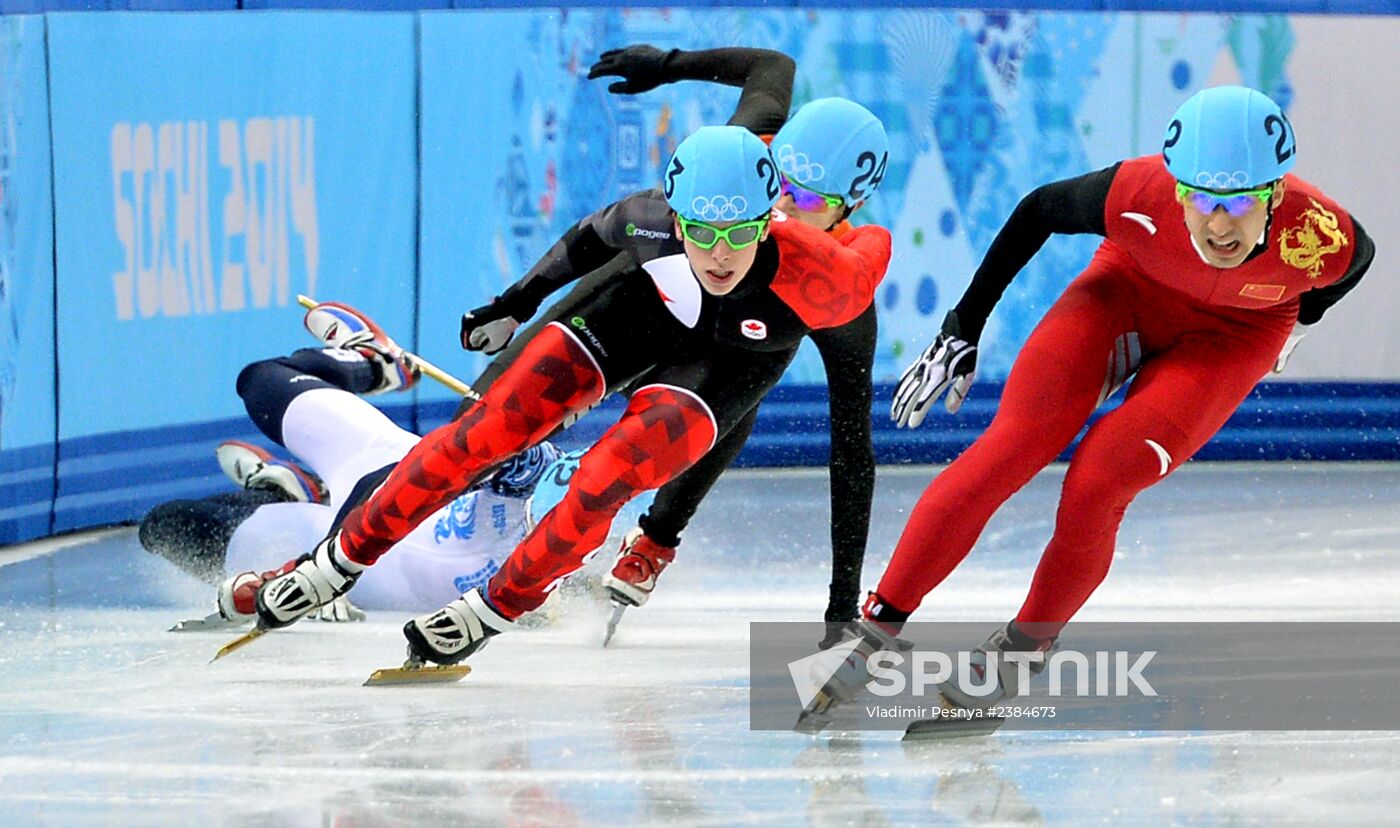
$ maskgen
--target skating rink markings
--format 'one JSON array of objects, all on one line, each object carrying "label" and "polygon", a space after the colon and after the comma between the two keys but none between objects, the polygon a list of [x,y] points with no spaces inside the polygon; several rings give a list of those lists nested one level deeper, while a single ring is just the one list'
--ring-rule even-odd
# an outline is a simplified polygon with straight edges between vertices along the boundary
[{"label": "skating rink markings", "polygon": [[[472,661],[476,672],[458,684],[441,687],[360,688],[368,671],[402,661],[401,613],[377,613],[365,624],[337,626],[308,622],[272,634],[215,665],[206,663],[226,634],[164,632],[172,622],[207,612],[212,592],[139,549],[129,527],[0,549],[0,825],[667,825],[939,825],[1386,824],[1400,808],[1400,734],[1335,732],[1087,733],[1004,730],[993,737],[905,745],[895,732],[806,735],[748,730],[748,621],[818,618],[825,601],[829,556],[825,472],[741,472],[727,474],[704,506],[651,604],[628,611],[611,648],[599,648],[607,610],[578,589],[565,595],[554,625],[503,636]],[[1399,466],[1380,464],[1189,464],[1130,508],[1110,577],[1079,616],[1084,621],[1166,620],[1400,621]],[[1050,530],[1063,469],[1051,468],[1001,510],[966,563],[928,599],[915,619],[1002,622],[1016,611]],[[874,586],[914,502],[936,467],[880,469],[864,582]]]}]

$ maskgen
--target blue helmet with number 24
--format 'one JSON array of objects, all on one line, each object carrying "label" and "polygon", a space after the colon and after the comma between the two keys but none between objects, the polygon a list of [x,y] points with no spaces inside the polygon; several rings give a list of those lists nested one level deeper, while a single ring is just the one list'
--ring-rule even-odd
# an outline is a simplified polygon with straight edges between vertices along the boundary
[{"label": "blue helmet with number 24", "polygon": [[1280,178],[1292,168],[1296,159],[1295,135],[1292,126],[1277,103],[1261,92],[1243,86],[1222,86],[1202,90],[1191,97],[1176,111],[1166,131],[1163,150],[1167,168],[1178,181],[1194,187],[1220,191],[1243,190],[1262,186]]},{"label": "blue helmet with number 24", "polygon": [[667,202],[676,213],[689,220],[711,223],[751,220],[767,215],[776,202],[781,189],[778,170],[766,144],[749,130],[736,126],[706,126],[696,131],[680,143],[663,173],[662,189]]},{"label": "blue helmet with number 24", "polygon": [[818,193],[841,197],[848,208],[869,197],[883,180],[888,159],[889,140],[883,124],[869,109],[849,99],[832,97],[814,100],[799,108],[774,137],[771,145],[773,153],[785,177],[804,188]]}]

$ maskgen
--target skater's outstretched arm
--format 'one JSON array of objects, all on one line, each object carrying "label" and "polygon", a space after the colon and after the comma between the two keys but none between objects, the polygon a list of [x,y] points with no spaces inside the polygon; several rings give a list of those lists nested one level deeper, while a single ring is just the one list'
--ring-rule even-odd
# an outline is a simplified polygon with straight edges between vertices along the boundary
[{"label": "skater's outstretched arm", "polygon": [[1084,175],[1043,185],[1034,190],[1022,199],[995,238],[955,308],[960,323],[962,338],[975,345],[979,340],[987,319],[1012,280],[1039,250],[1052,234],[1106,234],[1104,213],[1110,187],[1119,165]]},{"label": "skater's outstretched arm", "polygon": [[990,314],[1008,286],[1052,234],[1106,234],[1105,212],[1109,191],[1120,164],[1099,171],[1043,185],[1022,199],[993,241],[958,304],[946,316],[938,334],[915,361],[906,368],[895,391],[890,416],[900,427],[918,428],[933,405],[946,394],[945,407],[949,413],[957,413],[975,377],[977,346]]},{"label": "skater's outstretched arm", "polygon": [[786,120],[791,104],[795,62],[786,55],[772,50],[737,47],[690,51],[675,49],[664,51],[644,43],[604,52],[590,70],[588,79],[611,76],[624,78],[609,85],[609,91],[618,94],[639,94],[663,85],[683,80],[708,81],[742,88],[740,100],[728,123],[747,128],[759,135],[774,134]]},{"label": "skater's outstretched arm", "polygon": [[523,277],[486,305],[472,310],[463,315],[461,326],[461,343],[463,348],[492,355],[504,349],[519,326],[534,316],[540,306],[550,295],[586,274],[601,269],[628,248],[627,226],[636,224],[634,215],[645,211],[648,190],[628,197],[586,217],[570,228]]},{"label": "skater's outstretched arm", "polygon": [[827,608],[823,619],[828,622],[854,621],[858,614],[862,567],[867,545],[875,479],[875,461],[872,433],[872,369],[877,341],[876,309],[873,304],[859,317],[843,327],[813,332],[811,337],[821,356],[828,384],[831,446],[829,462],[831,519],[832,569]]},{"label": "skater's outstretched arm", "polygon": [[873,302],[875,292],[886,274],[891,256],[892,240],[888,230],[878,225],[865,225],[849,231],[836,240],[823,231],[793,220],[773,223],[772,237],[777,239],[782,260],[782,269],[770,287],[811,330],[840,327],[860,316]]}]

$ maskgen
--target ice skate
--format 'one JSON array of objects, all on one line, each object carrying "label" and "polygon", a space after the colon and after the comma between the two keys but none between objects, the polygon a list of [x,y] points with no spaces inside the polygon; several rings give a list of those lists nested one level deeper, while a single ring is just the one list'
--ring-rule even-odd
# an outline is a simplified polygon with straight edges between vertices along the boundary
[{"label": "ice skate", "polygon": [[[1013,622],[995,632],[971,654],[970,665],[975,676],[973,685],[962,686],[955,679],[940,685],[940,692],[951,704],[964,708],[985,708],[1000,704],[1023,694],[1027,689],[1022,683],[1022,673],[1027,672],[1029,677],[1043,672],[1045,665],[1045,653],[1055,648],[1056,640],[1035,641],[1021,632]],[[1018,668],[1024,662],[1029,669],[1025,671]]]},{"label": "ice skate", "polygon": [[407,642],[408,657],[401,667],[377,670],[364,682],[366,686],[455,682],[470,673],[472,668],[460,662],[483,647],[493,636],[512,628],[514,624],[499,615],[486,601],[480,591],[474,588],[436,612],[410,620],[403,629]]},{"label": "ice skate", "polygon": [[231,440],[222,442],[216,449],[216,457],[222,470],[236,484],[244,489],[261,489],[282,492],[294,502],[326,503],[327,495],[324,485],[317,477],[291,461],[278,459],[262,448],[242,441]]},{"label": "ice skate", "polygon": [[310,333],[329,347],[354,350],[377,366],[380,379],[375,387],[366,393],[372,395],[411,388],[420,377],[420,369],[404,350],[365,314],[348,305],[335,302],[322,302],[309,308],[304,318],[304,325]]},{"label": "ice skate", "polygon": [[338,548],[338,533],[322,541],[311,554],[298,559],[295,566],[267,580],[256,590],[255,609],[259,625],[269,628],[284,627],[331,603],[349,591],[365,568],[349,559]]},{"label": "ice skate", "polygon": [[226,631],[243,626],[244,621],[229,620],[216,611],[205,616],[181,620],[168,629],[169,632],[199,632]]},{"label": "ice skate", "polygon": [[210,661],[216,661],[239,649],[272,629],[281,628],[329,608],[334,614],[333,603],[352,588],[364,567],[349,560],[338,550],[337,535],[323,540],[313,552],[287,564],[271,578],[266,578],[257,589],[254,597],[255,625],[253,629],[221,648]]},{"label": "ice skate", "polygon": [[[227,579],[220,584],[216,598],[216,611],[206,617],[179,622],[171,631],[182,632],[210,629],[223,629],[256,621],[256,595],[259,588],[268,580],[291,570],[296,561],[291,561],[281,569],[264,572],[260,574],[250,571],[239,573]],[[311,612],[307,618],[336,623],[364,621],[367,617],[366,613],[350,602],[348,596],[343,595]]]},{"label": "ice skate", "polygon": [[1039,674],[1045,667],[1044,654],[1058,646],[1054,639],[1039,641],[1030,638],[1017,629],[1014,621],[995,632],[970,655],[971,683],[965,686],[959,683],[956,677],[939,686],[940,712],[935,718],[913,722],[906,730],[905,740],[987,734],[1004,724],[1004,718],[988,711],[1024,693],[1027,688],[1022,685],[1021,663],[1027,664],[1027,677]]},{"label": "ice skate", "polygon": [[471,673],[471,667],[465,664],[445,665],[430,664],[414,654],[410,645],[408,657],[401,667],[375,670],[364,682],[362,686],[388,686],[392,685],[448,683],[458,681]]},{"label": "ice skate", "polygon": [[902,741],[922,741],[971,736],[987,735],[997,730],[1005,721],[1004,717],[989,713],[987,708],[967,708],[956,705],[940,694],[938,698],[939,711],[935,718],[913,721],[907,727]]},{"label": "ice skate", "polygon": [[480,589],[473,589],[436,612],[413,619],[404,625],[404,633],[409,643],[410,653],[435,664],[455,664],[482,648],[493,637],[512,628],[514,624],[497,613],[486,600]]},{"label": "ice skate", "polygon": [[634,527],[624,538],[611,572],[602,580],[613,608],[602,645],[609,644],[626,609],[633,606],[642,607],[650,598],[660,574],[675,558],[676,548],[661,546],[646,536],[640,527]]},{"label": "ice skate", "polygon": [[895,636],[896,629],[874,621],[863,620],[849,623],[846,627],[843,640],[827,650],[838,648],[848,650],[845,658],[835,670],[821,676],[813,676],[823,684],[800,714],[793,729],[803,732],[819,733],[829,725],[837,707],[855,698],[871,678],[867,665],[870,658],[880,651],[900,651],[901,643]]},{"label": "ice skate", "polygon": [[220,630],[243,626],[256,620],[255,602],[257,590],[269,579],[290,570],[295,562],[289,562],[280,570],[267,571],[261,574],[250,571],[234,574],[220,583],[215,599],[216,611],[203,618],[190,619],[177,623],[169,631],[182,632]]}]

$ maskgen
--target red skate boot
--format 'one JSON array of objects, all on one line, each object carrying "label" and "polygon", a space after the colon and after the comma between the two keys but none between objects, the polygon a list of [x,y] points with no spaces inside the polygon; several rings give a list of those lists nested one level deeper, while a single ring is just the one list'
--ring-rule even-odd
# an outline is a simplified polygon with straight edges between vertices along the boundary
[{"label": "red skate boot", "polygon": [[660,574],[675,559],[676,549],[658,544],[645,535],[641,527],[635,527],[625,536],[612,570],[603,580],[603,584],[609,595],[613,608],[603,643],[606,647],[616,631],[617,625],[628,606],[643,606],[650,598]]}]

